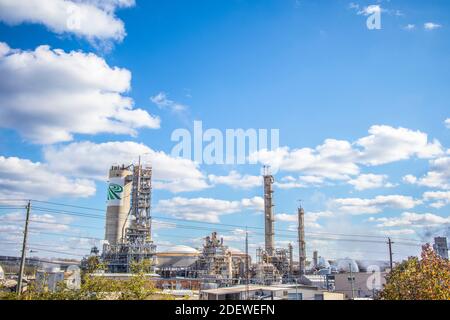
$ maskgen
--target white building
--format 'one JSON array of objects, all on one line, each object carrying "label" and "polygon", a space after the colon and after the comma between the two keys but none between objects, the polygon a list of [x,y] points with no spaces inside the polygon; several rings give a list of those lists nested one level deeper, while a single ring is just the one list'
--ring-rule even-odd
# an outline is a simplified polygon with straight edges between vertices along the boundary
[{"label": "white building", "polygon": [[386,272],[369,272],[365,273],[345,273],[335,274],[335,279],[334,284],[335,288],[335,292],[339,292],[344,294],[346,299],[374,298],[378,291],[382,290],[383,287],[386,283]]},{"label": "white building", "polygon": [[249,285],[248,288],[244,285],[237,286],[214,289],[204,290],[200,291],[200,300],[247,300],[247,295],[250,300],[344,300],[344,295],[340,293],[329,292],[312,286],[296,285],[275,285],[269,286]]},{"label": "white building", "polygon": [[38,270],[36,273],[36,283],[39,290],[45,291],[49,291],[53,292],[58,289],[58,285],[62,284],[68,289],[79,289],[81,285],[81,281],[80,270],[77,266],[69,266],[65,272],[58,267],[54,267],[43,270]]}]

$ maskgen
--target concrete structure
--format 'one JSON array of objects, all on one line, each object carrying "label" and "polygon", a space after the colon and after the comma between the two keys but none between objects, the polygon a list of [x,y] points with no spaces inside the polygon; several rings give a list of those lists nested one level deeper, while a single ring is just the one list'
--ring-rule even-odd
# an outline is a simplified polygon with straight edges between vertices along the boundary
[{"label": "concrete structure", "polygon": [[306,248],[305,239],[304,217],[304,209],[300,206],[298,209],[298,230],[299,252],[299,275],[301,276],[305,274],[306,265],[306,251],[305,246]]},{"label": "concrete structure", "polygon": [[305,285],[300,285],[294,284],[296,285],[281,285],[281,287],[288,291],[288,300],[344,300],[344,294],[340,293],[332,292],[319,288],[315,286]]},{"label": "concrete structure", "polygon": [[0,280],[4,280],[5,278],[5,274],[3,269],[1,265],[0,268]]},{"label": "concrete structure", "polygon": [[54,267],[43,270],[38,270],[36,273],[36,280],[37,288],[42,291],[48,291],[53,292],[57,290],[60,284],[64,284],[67,289],[80,289],[81,282],[80,269],[76,266],[70,266],[65,272],[58,267]]},{"label": "concrete structure", "polygon": [[434,239],[434,243],[433,248],[437,255],[444,259],[448,259],[448,251],[447,238],[445,237],[435,237]]},{"label": "concrete structure", "polygon": [[386,284],[386,272],[369,272],[365,273],[340,273],[334,275],[334,282],[335,292],[339,292],[344,294],[346,299],[365,298],[372,298],[377,296],[377,292],[381,290],[384,284]]},{"label": "concrete structure", "polygon": [[274,237],[274,215],[273,208],[274,210],[273,195],[273,188],[274,178],[269,172],[268,167],[264,167],[264,173],[263,177],[264,185],[264,204],[265,226],[265,251],[268,255],[272,255],[274,251],[275,246]]},{"label": "concrete structure", "polygon": [[108,199],[105,228],[105,240],[107,240],[110,245],[117,245],[122,241],[127,224],[127,218],[130,211],[132,183],[132,172],[124,166],[113,166],[109,172]]},{"label": "concrete structure", "polygon": [[309,275],[305,275],[301,278],[303,279],[303,284],[307,284],[311,286],[316,287],[320,289],[327,289],[331,290],[334,289],[334,277],[335,276],[326,274],[326,275],[315,274],[313,275],[307,274]]},{"label": "concrete structure", "polygon": [[251,285],[248,286],[244,285],[237,286],[214,289],[202,290],[200,292],[200,300],[287,300],[288,295],[288,291],[284,288],[267,286]]},{"label": "concrete structure", "polygon": [[238,286],[223,288],[203,290],[200,291],[200,299],[203,300],[344,300],[344,295],[341,293],[334,293],[319,289],[315,287],[299,285],[278,285],[268,286],[251,285],[247,286]]},{"label": "concrete structure", "polygon": [[[116,273],[130,273],[133,262],[141,262],[149,259],[152,265],[156,265],[156,247],[153,243],[151,237],[151,220],[150,209],[151,205],[152,175],[152,168],[149,166],[144,166],[140,163],[135,165],[116,167],[112,167],[110,171],[110,175],[117,175],[115,182],[111,183],[112,177],[110,180],[110,186],[108,192],[108,209],[112,213],[107,219],[107,234],[109,243],[104,244],[101,260],[107,264],[109,272]],[[124,221],[123,215],[126,211],[128,213]],[[120,187],[122,182],[125,187]],[[128,191],[131,187],[131,193]],[[128,212],[125,208],[129,208]]]}]

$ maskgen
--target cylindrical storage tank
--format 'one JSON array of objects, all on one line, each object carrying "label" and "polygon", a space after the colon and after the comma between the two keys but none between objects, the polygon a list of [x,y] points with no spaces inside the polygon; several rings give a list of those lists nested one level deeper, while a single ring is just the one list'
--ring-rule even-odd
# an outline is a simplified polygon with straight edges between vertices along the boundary
[{"label": "cylindrical storage tank", "polygon": [[186,268],[194,264],[197,260],[200,254],[198,250],[187,246],[181,245],[177,245],[165,251],[157,253],[157,258],[158,262],[157,265],[159,268]]},{"label": "cylindrical storage tank", "polygon": [[132,176],[132,172],[123,166],[121,167],[115,166],[110,169],[109,176],[108,190],[107,201],[108,199],[107,207],[105,231],[105,238],[109,243],[111,245],[115,245],[121,242],[123,232],[125,231],[127,222],[127,217],[130,209],[130,205],[132,185],[132,179],[127,179],[128,176]]}]

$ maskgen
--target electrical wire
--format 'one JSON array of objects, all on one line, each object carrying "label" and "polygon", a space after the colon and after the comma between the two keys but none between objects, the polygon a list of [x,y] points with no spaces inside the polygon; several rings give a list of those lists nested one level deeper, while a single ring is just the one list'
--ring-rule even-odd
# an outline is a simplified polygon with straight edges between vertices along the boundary
[{"label": "electrical wire", "polygon": [[[245,228],[246,227],[250,229],[264,230],[264,227],[250,226],[238,225],[232,224],[216,223],[200,221],[194,221],[185,219],[164,217],[155,215],[153,218],[156,219],[172,221],[182,221],[186,223],[192,223],[233,227],[238,228]],[[38,207],[34,206],[33,210],[41,212],[76,216],[90,218],[105,220],[104,216],[65,210],[58,210],[56,211],[52,208]],[[337,233],[313,232],[306,232],[305,235],[321,235],[342,236],[349,237],[368,238],[372,238],[387,239],[389,236],[373,235],[368,234],[366,235],[351,234]],[[396,240],[400,240],[418,243],[416,239],[409,238],[391,237],[391,239]],[[284,232],[292,233],[296,234],[297,231],[290,230],[286,229],[275,229],[277,233]],[[217,229],[217,231],[231,231],[224,229]]]},{"label": "electrical wire", "polygon": [[[154,225],[164,227],[195,231],[207,231],[232,232],[237,231],[234,228],[258,230],[264,230],[264,227],[209,222],[201,221],[196,221],[172,217],[165,217],[156,215],[152,217]],[[41,204],[37,206],[32,205],[32,212],[46,213],[104,220],[106,215],[48,207],[44,205],[60,206],[66,208],[71,208],[105,213],[105,210],[94,208],[37,200],[31,200],[33,202]],[[385,241],[374,239],[386,239],[388,236],[366,234],[366,235],[336,233],[316,232],[306,232],[308,239],[326,241],[339,241],[361,243],[386,244]],[[31,227],[30,233],[34,234],[64,237],[64,238],[85,239],[98,241],[102,241],[102,238],[64,233],[65,234],[47,232]],[[33,218],[29,220],[34,224],[43,225],[68,226],[76,228],[104,230],[100,227],[45,221],[40,221]],[[423,246],[417,240],[410,238],[391,237],[393,240],[402,240],[394,242],[398,245],[416,247]],[[296,231],[287,229],[276,229],[278,238],[287,239],[291,238],[297,240]],[[0,205],[0,210],[13,210],[24,209],[24,206],[4,205]],[[264,236],[264,232],[251,231],[250,237],[258,238]],[[157,233],[161,236],[187,238],[181,235],[165,234]],[[158,247],[173,247],[173,245],[158,244]],[[371,251],[371,253],[378,254],[386,254],[383,252],[375,252]],[[350,251],[338,250],[334,251],[341,253]],[[17,201],[27,201],[25,200],[15,200],[9,199],[10,202]],[[333,251],[333,249],[325,248],[325,251]],[[170,222],[170,221],[183,222],[184,224]],[[351,239],[341,238],[336,237],[351,237]],[[230,239],[230,242],[238,242],[238,240],[234,241]],[[78,250],[86,250],[86,248],[80,249]],[[169,222],[160,221],[158,220],[164,220]],[[72,248],[74,251],[79,249]],[[220,230],[217,226],[221,226]],[[23,232],[18,233],[23,235]],[[7,200],[0,200],[0,202]]]}]

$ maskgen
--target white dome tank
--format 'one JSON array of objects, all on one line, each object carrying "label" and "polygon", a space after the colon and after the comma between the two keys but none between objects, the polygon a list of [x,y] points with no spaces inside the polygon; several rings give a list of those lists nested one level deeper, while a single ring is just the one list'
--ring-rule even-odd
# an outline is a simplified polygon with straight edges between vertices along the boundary
[{"label": "white dome tank", "polygon": [[327,259],[323,257],[319,257],[318,260],[318,264],[317,266],[319,269],[328,268],[330,267],[330,264]]},{"label": "white dome tank", "polygon": [[195,263],[200,253],[199,251],[191,247],[183,245],[177,245],[161,252],[157,253],[157,266],[160,268],[185,268],[190,266]]},{"label": "white dome tank", "polygon": [[200,252],[194,248],[188,246],[182,245],[177,245],[173,247],[163,251],[160,252],[163,253],[176,253],[180,254],[182,253],[197,254]]},{"label": "white dome tank", "polygon": [[341,259],[337,260],[336,265],[337,271],[340,272],[351,272],[349,271],[355,272],[359,272],[359,268],[355,260],[354,260],[350,258],[344,258],[346,259]]}]

